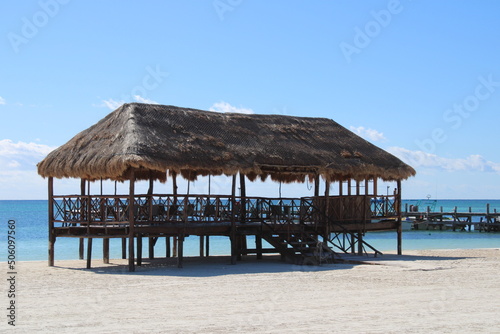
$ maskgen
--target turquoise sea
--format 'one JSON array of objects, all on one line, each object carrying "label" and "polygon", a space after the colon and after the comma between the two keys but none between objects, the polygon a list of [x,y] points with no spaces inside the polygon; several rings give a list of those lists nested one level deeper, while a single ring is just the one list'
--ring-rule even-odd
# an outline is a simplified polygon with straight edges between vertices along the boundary
[{"label": "turquoise sea", "polygon": [[[20,200],[2,200],[0,204],[0,261],[7,261],[7,233],[9,220],[14,220],[16,229],[16,253],[18,261],[47,260],[47,200],[24,201]],[[500,247],[500,233],[437,231],[405,231],[403,235],[403,251],[421,249],[487,248]],[[452,211],[456,205],[459,211],[469,211],[469,206],[473,212],[486,212],[486,206],[489,202],[491,212],[500,211],[500,200],[444,200],[430,201],[404,200],[403,205],[403,211],[406,203],[423,207],[430,206],[436,211],[440,210],[442,205],[444,211]],[[396,250],[396,232],[376,232],[366,234],[365,240],[376,248],[382,251]],[[78,259],[78,240],[74,238],[58,238],[55,247],[56,259]],[[210,237],[210,255],[226,255],[230,253],[228,237]],[[188,237],[185,244],[185,256],[195,256],[199,254],[199,237]],[[121,258],[121,245],[120,240],[110,240],[111,258]],[[102,243],[96,240],[93,247],[93,258],[100,258],[102,254]],[[164,243],[160,242],[154,249],[158,257],[166,253]],[[144,254],[147,254],[147,242],[144,246]],[[249,245],[252,245],[252,240],[248,239]]]}]

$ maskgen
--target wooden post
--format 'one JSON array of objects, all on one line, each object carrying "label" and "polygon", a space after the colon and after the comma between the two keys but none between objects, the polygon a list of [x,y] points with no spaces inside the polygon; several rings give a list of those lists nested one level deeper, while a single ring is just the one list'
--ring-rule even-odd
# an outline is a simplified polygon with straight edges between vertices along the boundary
[{"label": "wooden post", "polygon": [[84,240],[83,238],[79,238],[79,259],[82,260],[84,259]]},{"label": "wooden post", "polygon": [[206,235],[205,251],[205,256],[208,257],[209,257],[209,235]]},{"label": "wooden post", "polygon": [[[173,200],[174,198],[173,205],[177,206],[177,197],[178,193],[177,178],[177,173],[172,171],[173,196]],[[177,257],[177,245],[178,243],[177,236],[173,236],[172,256],[175,257]],[[168,243],[170,247],[170,240],[168,240]]]},{"label": "wooden post", "polygon": [[324,228],[324,233],[322,237],[323,237],[324,243],[329,239],[329,233],[330,227],[329,229],[330,221],[330,181],[328,180],[326,181],[325,182],[325,210],[326,220]]},{"label": "wooden post", "polygon": [[48,246],[48,266],[54,266],[54,257],[55,253],[54,250],[56,239],[54,228],[54,205],[53,200],[54,202],[53,195],[53,177],[49,177],[48,180],[48,223],[49,227]]},{"label": "wooden post", "polygon": [[[154,181],[153,176],[151,171],[149,171],[149,178],[148,199],[148,218],[151,223],[154,219],[153,214],[153,199],[154,185]],[[149,259],[154,259],[154,251],[155,241],[153,237],[148,237],[148,255]]]},{"label": "wooden post", "polygon": [[398,220],[397,227],[397,247],[398,255],[402,255],[402,224],[401,203],[401,182],[399,179],[397,182],[396,207],[397,219]]},{"label": "wooden post", "polygon": [[127,238],[121,238],[122,242],[122,259],[126,259],[126,242]]},{"label": "wooden post", "polygon": [[358,231],[358,255],[363,255],[363,235],[361,231]]},{"label": "wooden post", "polygon": [[258,234],[255,236],[256,246],[257,259],[262,259],[263,254],[262,249],[262,238],[261,234]]},{"label": "wooden post", "polygon": [[[80,203],[83,204],[83,197],[85,196],[85,192],[86,180],[82,178],[80,184],[80,195],[81,193]],[[84,240],[83,238],[79,238],[79,259],[83,260],[84,258]],[[84,215],[84,211],[83,211],[80,213],[80,217],[83,217]],[[85,210],[84,209],[83,206],[81,206],[81,210]]]},{"label": "wooden post", "polygon": [[184,235],[182,235],[179,237],[178,244],[178,268],[183,268],[183,249],[184,239]]},{"label": "wooden post", "polygon": [[135,199],[135,176],[134,171],[132,168],[130,177],[129,194],[129,214],[128,212],[129,220],[129,257],[128,261],[129,265],[129,271],[134,273],[135,269],[134,247],[135,227],[134,209]]},{"label": "wooden post", "polygon": [[240,190],[241,194],[240,203],[240,219],[241,223],[245,223],[246,219],[246,194],[245,175],[241,173],[240,174]]},{"label": "wooden post", "polygon": [[92,238],[88,238],[87,241],[88,241],[87,250],[87,261],[86,268],[89,269],[91,268],[92,249]]},{"label": "wooden post", "polygon": [[166,236],[165,238],[166,254],[166,258],[170,258],[171,256],[171,249],[170,236]]},{"label": "wooden post", "polygon": [[103,238],[103,263],[105,264],[109,264],[109,248],[110,242],[109,238]]},{"label": "wooden post", "polygon": [[154,259],[154,247],[156,243],[156,241],[155,237],[148,237],[148,250],[149,256],[148,256],[150,260]]},{"label": "wooden post", "polygon": [[317,175],[316,175],[314,180],[315,182],[314,196],[317,197],[319,196],[320,179],[320,178],[319,174]]},{"label": "wooden post", "polygon": [[202,235],[199,236],[200,252],[200,257],[204,257],[204,236]]},{"label": "wooden post", "polygon": [[374,187],[373,192],[375,198],[376,198],[378,194],[378,189],[377,180],[379,180],[375,177],[373,180],[373,189]]},{"label": "wooden post", "polygon": [[236,191],[236,175],[233,175],[232,182],[232,192],[231,196],[232,200],[231,227],[230,235],[231,249],[231,264],[236,264],[237,250],[236,229],[236,216],[235,218],[236,210],[235,211],[236,203],[236,199],[235,195]]},{"label": "wooden post", "polygon": [[142,234],[138,234],[136,237],[137,249],[137,266],[141,266],[142,264],[142,244],[143,238]]}]

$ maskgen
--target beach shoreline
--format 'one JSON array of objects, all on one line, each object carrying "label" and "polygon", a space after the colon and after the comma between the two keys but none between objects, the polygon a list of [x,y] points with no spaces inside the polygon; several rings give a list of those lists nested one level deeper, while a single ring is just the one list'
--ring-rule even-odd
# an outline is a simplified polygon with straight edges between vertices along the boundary
[{"label": "beach shoreline", "polygon": [[[405,255],[399,256],[388,252],[382,257],[360,258],[368,264],[351,263],[327,265],[317,267],[292,265],[281,262],[278,257],[267,257],[261,261],[249,257],[231,266],[228,257],[186,258],[182,269],[175,267],[175,259],[153,263],[146,262],[133,273],[126,271],[126,260],[111,260],[109,266],[100,260],[93,260],[93,269],[85,269],[85,260],[56,260],[55,267],[48,267],[45,261],[18,262],[16,304],[17,308],[16,331],[21,333],[40,332],[45,333],[54,332],[119,333],[126,331],[138,333],[281,333],[313,331],[332,332],[396,333],[461,332],[493,332],[500,327],[500,321],[497,316],[500,287],[500,248],[405,251]],[[0,328],[11,328],[5,319]]]}]

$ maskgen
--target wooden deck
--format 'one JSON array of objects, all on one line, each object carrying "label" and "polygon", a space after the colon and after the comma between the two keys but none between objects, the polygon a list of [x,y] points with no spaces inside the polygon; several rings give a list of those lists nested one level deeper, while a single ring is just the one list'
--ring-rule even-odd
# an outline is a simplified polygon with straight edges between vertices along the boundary
[{"label": "wooden deck", "polygon": [[[90,267],[91,249],[91,239],[120,238],[124,240],[133,236],[137,243],[137,264],[142,260],[142,237],[150,240],[150,258],[154,252],[154,246],[158,238],[166,238],[168,245],[175,240],[177,244],[172,251],[182,258],[182,243],[185,237],[194,235],[202,237],[217,236],[230,236],[233,252],[237,258],[247,254],[278,253],[286,260],[295,263],[310,263],[333,262],[337,252],[351,253],[372,251],[380,253],[362,239],[365,232],[397,230],[401,227],[395,196],[372,197],[364,195],[323,197],[277,198],[194,195],[135,195],[132,208],[130,196],[53,196],[50,224],[50,235],[55,239],[62,237],[88,239],[88,267]],[[248,235],[254,236],[258,244],[253,248],[247,248],[246,239]],[[273,248],[262,249],[262,240],[266,240]],[[83,245],[79,245],[82,259]]]}]

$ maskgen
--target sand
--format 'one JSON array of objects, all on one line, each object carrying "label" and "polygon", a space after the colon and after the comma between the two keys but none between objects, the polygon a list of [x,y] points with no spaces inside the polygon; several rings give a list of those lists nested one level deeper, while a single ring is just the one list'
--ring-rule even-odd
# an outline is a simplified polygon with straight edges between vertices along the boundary
[{"label": "sand", "polygon": [[[183,269],[176,268],[173,262],[149,263],[128,274],[124,260],[112,260],[110,266],[94,259],[94,269],[85,269],[85,261],[56,261],[56,267],[48,267],[46,262],[23,262],[19,264],[16,280],[16,333],[23,333],[231,333],[500,333],[500,249],[450,250],[407,251],[405,256],[386,254],[380,258],[353,257],[354,260],[366,260],[371,264],[340,264],[311,267],[286,264],[271,256],[259,261],[250,256],[236,265],[230,265],[228,257],[216,257],[208,259],[187,259]],[[6,290],[2,295],[4,314],[0,332],[13,329],[6,320],[8,298]]]}]

